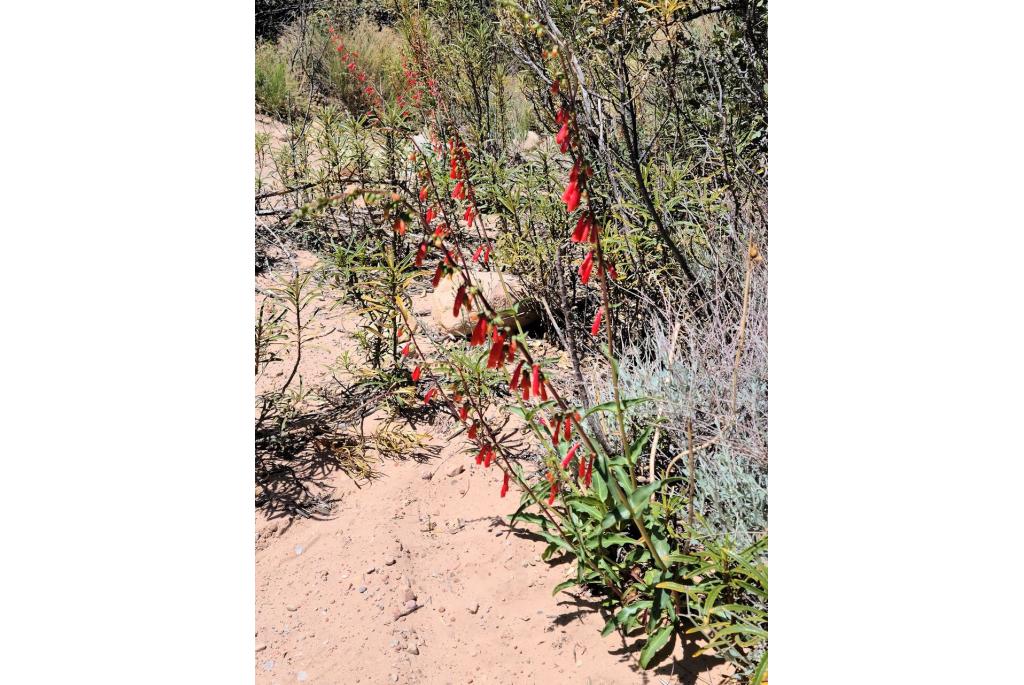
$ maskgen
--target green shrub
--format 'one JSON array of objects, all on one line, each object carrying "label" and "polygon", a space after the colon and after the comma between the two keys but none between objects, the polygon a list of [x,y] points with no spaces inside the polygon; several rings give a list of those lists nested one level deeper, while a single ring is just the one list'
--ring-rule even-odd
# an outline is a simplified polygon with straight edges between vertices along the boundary
[{"label": "green shrub", "polygon": [[257,105],[266,113],[280,117],[286,116],[294,105],[297,83],[289,69],[288,61],[275,44],[263,43],[256,49],[255,70],[255,96]]}]

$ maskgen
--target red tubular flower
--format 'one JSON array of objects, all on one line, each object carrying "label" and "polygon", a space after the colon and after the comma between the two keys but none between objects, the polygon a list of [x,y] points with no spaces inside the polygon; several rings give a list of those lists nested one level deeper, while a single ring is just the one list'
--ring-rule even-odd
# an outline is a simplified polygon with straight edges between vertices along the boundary
[{"label": "red tubular flower", "polygon": [[508,471],[504,471],[503,482],[500,493],[500,497],[504,498],[508,492],[510,479]]},{"label": "red tubular flower", "polygon": [[483,457],[487,447],[483,446],[477,454],[475,459],[475,463],[479,465],[483,462]]},{"label": "red tubular flower", "polygon": [[421,366],[416,366],[412,373],[412,378],[413,382],[418,382],[421,375]]},{"label": "red tubular flower", "polygon": [[591,458],[588,464],[584,480],[586,486],[589,487],[591,484],[592,478],[592,474],[595,456]]},{"label": "red tubular flower", "polygon": [[521,360],[517,365],[514,370],[511,381],[509,385],[509,389],[512,390],[516,389],[519,385],[520,381],[520,376],[522,368],[524,361]]},{"label": "red tubular flower", "polygon": [[566,123],[568,119],[568,115],[567,111],[562,107],[556,115],[556,119],[555,120],[557,124],[562,125]]},{"label": "red tubular flower", "polygon": [[425,218],[427,225],[436,217],[436,213],[433,207],[427,209]]},{"label": "red tubular flower", "polygon": [[415,261],[415,267],[421,267],[427,251],[427,245],[425,242],[421,242],[417,251]]},{"label": "red tubular flower", "polygon": [[478,321],[475,327],[469,344],[472,346],[480,345],[484,343],[486,339],[488,323],[485,317],[481,316]]},{"label": "red tubular flower", "polygon": [[520,386],[522,390],[522,398],[524,402],[530,399],[530,385],[526,382],[526,378],[524,377],[521,382]]},{"label": "red tubular flower", "polygon": [[600,327],[603,312],[603,308],[599,308],[595,316],[591,329],[591,335],[595,336],[598,334]]},{"label": "red tubular flower", "polygon": [[482,243],[476,250],[471,258],[475,262],[479,261],[480,255],[484,248]]},{"label": "red tubular flower", "polygon": [[443,270],[444,266],[443,262],[440,262],[437,267],[434,275],[432,279],[432,287],[437,288],[443,275]]},{"label": "red tubular flower", "polygon": [[550,92],[553,96],[558,94],[559,90],[559,83],[557,79],[552,82],[550,88]]},{"label": "red tubular flower", "polygon": [[475,423],[468,429],[468,438],[471,440],[476,440],[477,434],[477,424]]},{"label": "red tubular flower", "polygon": [[394,227],[395,231],[400,235],[404,235],[406,231],[406,222],[400,218],[395,221]]},{"label": "red tubular flower", "polygon": [[554,503],[558,490],[558,482],[552,479],[550,495],[549,494],[548,505],[552,505]]},{"label": "red tubular flower", "polygon": [[350,73],[354,73],[356,70],[356,66],[354,62],[349,62],[347,66],[348,70]]},{"label": "red tubular flower", "polygon": [[466,296],[466,292],[465,285],[461,285],[458,289],[453,308],[453,316],[457,318]]},{"label": "red tubular flower", "polygon": [[499,368],[503,362],[504,356],[504,335],[498,334],[496,339],[493,341],[491,350],[488,357],[487,368]]},{"label": "red tubular flower", "polygon": [[582,481],[586,475],[587,465],[587,461],[585,457],[581,457],[578,464],[578,478]]},{"label": "red tubular flower", "polygon": [[433,234],[436,237],[442,237],[446,234],[448,226],[444,223],[439,223],[435,230]]},{"label": "red tubular flower", "polygon": [[567,207],[567,211],[572,212],[578,207],[581,195],[577,181],[570,181],[563,194],[562,199],[566,204]]},{"label": "red tubular flower", "polygon": [[542,377],[540,385],[540,398],[542,402],[547,402],[546,384],[546,380]]},{"label": "red tubular flower", "polygon": [[577,223],[576,228],[573,233],[571,240],[576,243],[582,243],[587,241],[590,237],[592,226],[592,218],[588,212],[580,217]]},{"label": "red tubular flower", "polygon": [[561,146],[563,152],[567,151],[567,144],[569,137],[569,132],[568,121],[565,121],[556,135],[555,140],[558,145]]},{"label": "red tubular flower", "polygon": [[453,199],[460,200],[465,199],[465,194],[464,181],[460,180],[456,185],[452,193]]},{"label": "red tubular flower", "polygon": [[506,360],[507,363],[511,363],[515,358],[516,346],[516,342],[513,338],[509,343]]},{"label": "red tubular flower", "polygon": [[466,421],[468,416],[469,406],[468,404],[463,404],[459,410],[459,416],[461,421]]},{"label": "red tubular flower", "polygon": [[484,457],[485,458],[484,465],[485,468],[489,468],[491,464],[491,461],[494,455],[493,449],[489,445],[486,449]]},{"label": "red tubular flower", "polygon": [[402,356],[408,356],[410,352],[411,342],[407,342],[404,347],[403,347],[401,352]]},{"label": "red tubular flower", "polygon": [[561,422],[555,418],[551,423],[553,427],[552,438],[552,445],[556,448],[559,441],[559,435],[561,426]]},{"label": "red tubular flower", "polygon": [[459,171],[457,163],[457,160],[453,157],[451,161],[451,165],[450,178],[454,180],[460,177]]},{"label": "red tubular flower", "polygon": [[584,260],[579,267],[579,274],[581,281],[585,286],[588,282],[593,268],[593,252],[588,252],[588,253]]},{"label": "red tubular flower", "polygon": [[475,216],[474,210],[472,205],[469,205],[466,210],[463,217],[468,226],[472,223]]},{"label": "red tubular flower", "polygon": [[565,440],[571,439],[572,420],[568,417],[566,417],[564,424],[563,432]]},{"label": "red tubular flower", "polygon": [[532,368],[531,385],[531,390],[533,395],[538,395],[540,392],[540,366],[537,364],[533,364]]},{"label": "red tubular flower", "polygon": [[462,401],[462,397],[461,393],[455,392],[452,399],[454,403],[458,403]]},{"label": "red tubular flower", "polygon": [[618,275],[616,270],[614,264],[608,264],[607,275],[613,280],[618,280]]},{"label": "red tubular flower", "polygon": [[427,392],[424,398],[424,405],[429,404],[437,389],[436,387],[431,387]]},{"label": "red tubular flower", "polygon": [[482,257],[482,260],[484,264],[488,263],[491,250],[490,244],[487,244]]},{"label": "red tubular flower", "polygon": [[574,457],[580,446],[580,443],[575,443],[569,450],[561,465],[563,469],[567,468],[571,462],[572,458]]}]

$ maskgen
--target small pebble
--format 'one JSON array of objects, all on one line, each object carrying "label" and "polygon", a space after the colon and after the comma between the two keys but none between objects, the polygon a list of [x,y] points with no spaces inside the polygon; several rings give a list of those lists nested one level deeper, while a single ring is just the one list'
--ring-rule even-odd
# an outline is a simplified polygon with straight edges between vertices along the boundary
[{"label": "small pebble", "polygon": [[305,548],[301,545],[296,545],[294,549],[295,553],[297,556],[302,554]]},{"label": "small pebble", "polygon": [[358,587],[357,590],[360,593],[364,593],[367,591],[367,587],[362,585]]}]

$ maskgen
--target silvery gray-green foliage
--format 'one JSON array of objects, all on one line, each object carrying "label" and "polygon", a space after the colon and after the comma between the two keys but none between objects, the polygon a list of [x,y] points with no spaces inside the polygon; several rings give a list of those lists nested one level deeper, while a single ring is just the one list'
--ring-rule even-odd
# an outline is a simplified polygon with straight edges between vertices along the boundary
[{"label": "silvery gray-green foliage", "polygon": [[[698,446],[718,437],[712,445],[696,452],[696,490],[695,509],[715,536],[729,536],[740,544],[752,544],[757,533],[767,530],[767,347],[766,302],[760,287],[752,287],[750,308],[739,365],[735,363],[738,322],[714,318],[715,325],[690,325],[681,317],[668,316],[668,324],[655,319],[650,326],[649,335],[622,352],[619,367],[623,397],[646,397],[653,400],[630,407],[631,418],[639,425],[656,421],[662,435],[659,445],[656,472],[660,477],[672,458],[682,455],[674,464],[672,474],[689,478],[687,452],[687,423],[693,419],[693,443]],[[731,397],[734,366],[736,370],[736,400],[733,412]]]}]

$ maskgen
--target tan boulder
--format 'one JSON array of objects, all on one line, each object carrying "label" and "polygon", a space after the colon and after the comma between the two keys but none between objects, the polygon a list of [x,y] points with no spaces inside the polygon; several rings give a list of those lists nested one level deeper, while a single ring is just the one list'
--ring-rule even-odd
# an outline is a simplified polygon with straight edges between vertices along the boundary
[{"label": "tan boulder", "polygon": [[521,152],[526,153],[531,152],[540,146],[543,140],[539,134],[531,130],[527,132],[526,136],[521,145]]},{"label": "tan boulder", "polygon": [[[508,316],[503,320],[504,325],[514,326],[516,320],[525,329],[539,319],[540,311],[538,303],[531,297],[519,278],[510,274],[477,271],[471,273],[473,282],[490,305],[497,311],[508,309],[518,304],[519,310],[518,316]],[[463,307],[457,319],[453,314],[453,309],[458,287],[463,283],[461,274],[456,274],[452,277],[444,279],[430,296],[431,314],[434,325],[446,333],[462,337],[471,333],[477,321],[478,313]]]}]

